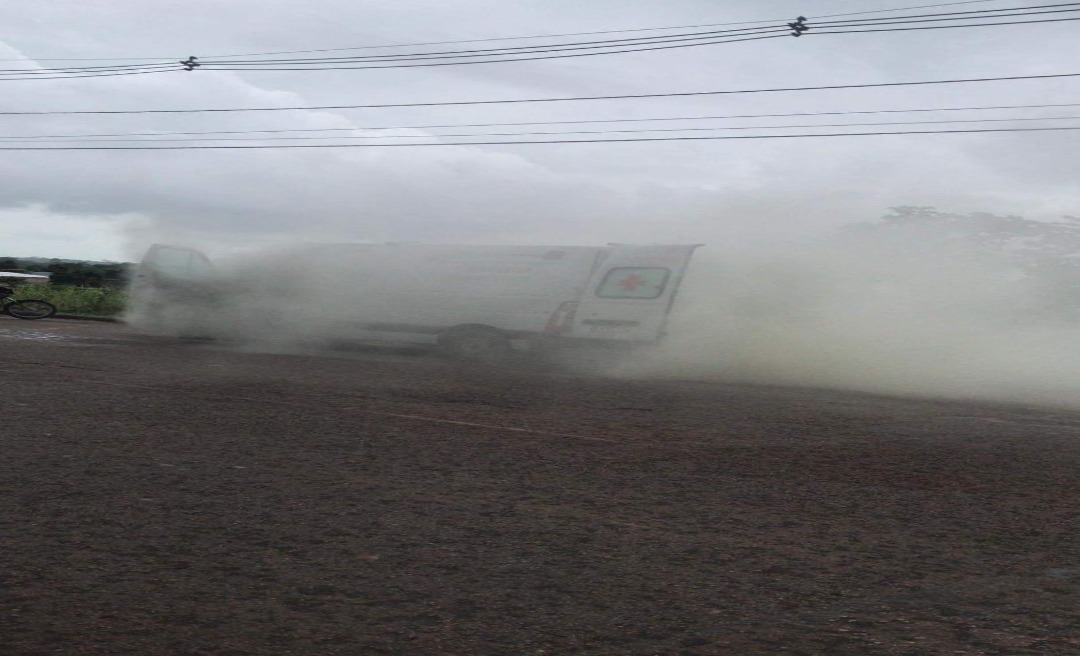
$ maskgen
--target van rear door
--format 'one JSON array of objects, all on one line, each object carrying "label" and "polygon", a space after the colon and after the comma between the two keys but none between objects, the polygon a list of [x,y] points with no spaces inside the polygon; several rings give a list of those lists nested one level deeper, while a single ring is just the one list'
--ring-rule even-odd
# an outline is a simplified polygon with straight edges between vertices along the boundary
[{"label": "van rear door", "polygon": [[201,287],[213,281],[216,276],[215,269],[208,257],[199,251],[191,248],[154,244],[147,252],[140,264],[137,275],[140,283],[161,289],[173,289],[181,287]]},{"label": "van rear door", "polygon": [[216,296],[218,276],[212,263],[203,253],[189,248],[155,244],[147,251],[139,265],[131,289],[131,318],[149,328],[156,329],[172,329],[178,332],[199,332],[189,329],[190,320],[180,318],[198,316],[194,308],[203,307]]},{"label": "van rear door", "polygon": [[693,252],[700,245],[662,245],[640,246],[619,245],[612,247],[609,255],[594,273],[574,315],[571,337],[636,342],[653,342],[662,337],[667,317]]}]

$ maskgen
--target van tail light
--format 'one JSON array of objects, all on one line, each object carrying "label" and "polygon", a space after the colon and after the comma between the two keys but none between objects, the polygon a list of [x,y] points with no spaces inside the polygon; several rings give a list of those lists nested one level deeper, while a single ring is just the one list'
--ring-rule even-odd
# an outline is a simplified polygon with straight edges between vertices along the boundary
[{"label": "van tail light", "polygon": [[557,335],[570,332],[572,328],[575,314],[578,305],[578,301],[564,301],[557,308],[550,316],[544,330],[546,334]]}]

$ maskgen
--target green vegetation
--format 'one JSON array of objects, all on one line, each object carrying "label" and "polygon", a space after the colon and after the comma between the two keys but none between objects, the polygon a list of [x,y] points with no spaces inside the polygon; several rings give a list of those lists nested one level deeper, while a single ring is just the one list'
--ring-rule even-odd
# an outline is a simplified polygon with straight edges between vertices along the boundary
[{"label": "green vegetation", "polygon": [[36,299],[48,301],[56,306],[59,314],[99,317],[117,317],[124,312],[126,305],[126,291],[120,287],[83,287],[60,285],[23,284],[14,286],[16,299]]},{"label": "green vegetation", "polygon": [[132,265],[126,263],[81,261],[39,258],[22,258],[0,257],[0,271],[24,273],[52,273],[49,284],[20,283],[14,279],[7,282],[0,281],[15,290],[14,298],[43,300],[54,304],[60,314],[95,317],[117,317],[124,312],[127,300],[124,284]]},{"label": "green vegetation", "polygon": [[55,285],[65,285],[81,287],[109,287],[121,285],[127,277],[132,265],[127,263],[81,261],[38,258],[22,258],[0,257],[0,271],[29,272],[51,272],[51,283]]}]

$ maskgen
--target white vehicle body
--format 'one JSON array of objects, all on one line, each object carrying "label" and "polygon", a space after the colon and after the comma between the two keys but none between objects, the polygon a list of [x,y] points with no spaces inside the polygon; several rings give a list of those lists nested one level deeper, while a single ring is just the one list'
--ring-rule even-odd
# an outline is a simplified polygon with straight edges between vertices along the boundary
[{"label": "white vehicle body", "polygon": [[[463,337],[504,340],[507,347],[533,343],[604,342],[610,344],[655,343],[663,334],[666,320],[696,245],[528,246],[478,246],[403,244],[342,244],[302,247],[286,258],[275,257],[266,264],[238,268],[227,275],[220,274],[203,254],[191,249],[162,245],[152,246],[140,266],[139,285],[154,292],[157,304],[189,303],[211,288],[239,300],[248,315],[273,324],[267,313],[275,308],[305,322],[323,336],[343,339],[444,344]],[[210,303],[187,311],[211,313]]]},{"label": "white vehicle body", "polygon": [[0,280],[10,280],[38,284],[43,284],[49,282],[50,275],[41,274],[14,272],[0,271]]}]

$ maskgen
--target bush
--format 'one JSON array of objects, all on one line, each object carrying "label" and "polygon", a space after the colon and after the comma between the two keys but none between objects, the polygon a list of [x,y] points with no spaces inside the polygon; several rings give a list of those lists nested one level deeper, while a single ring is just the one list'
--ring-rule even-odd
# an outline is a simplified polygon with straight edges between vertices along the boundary
[{"label": "bush", "polygon": [[59,314],[105,317],[114,317],[123,313],[126,307],[127,298],[124,288],[106,287],[87,287],[56,285],[21,285],[15,287],[15,299],[40,299],[51,303],[57,307]]}]

